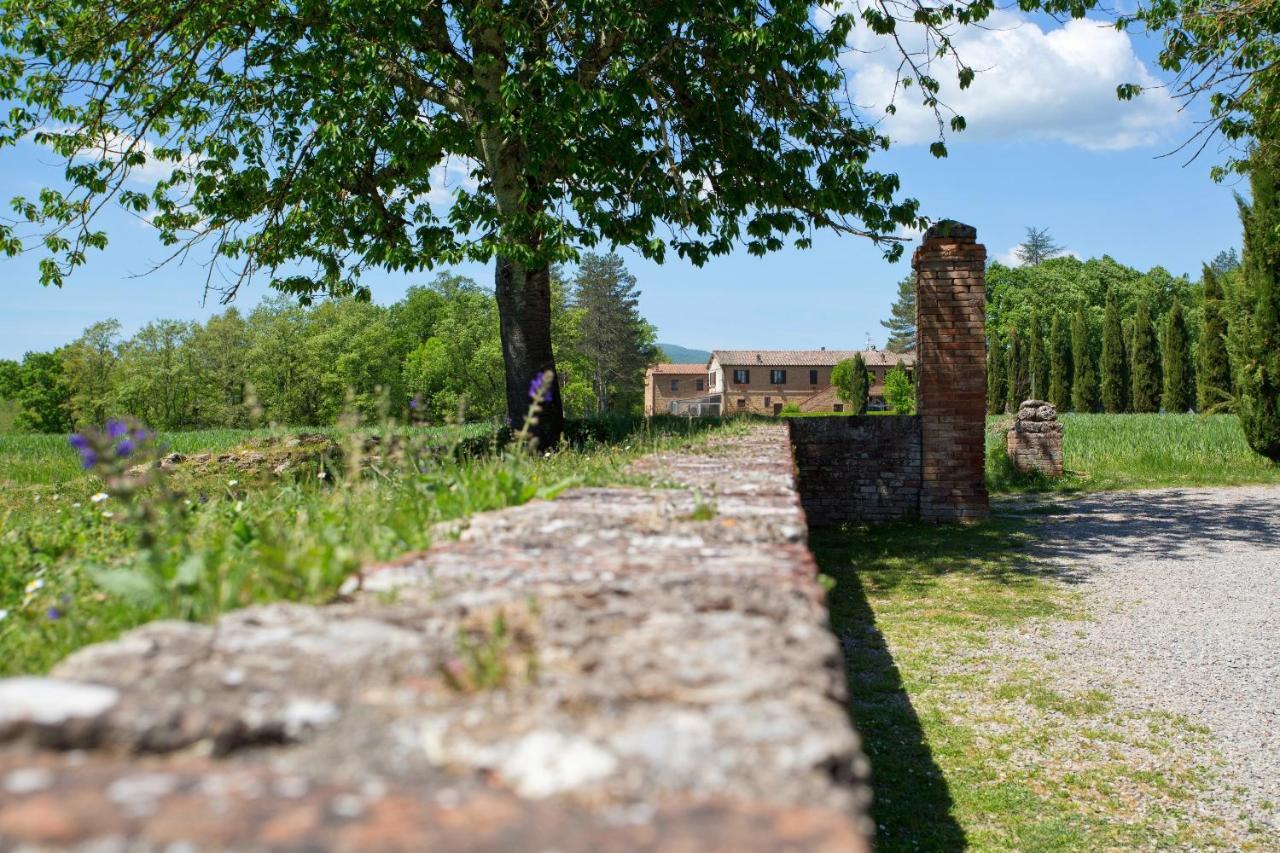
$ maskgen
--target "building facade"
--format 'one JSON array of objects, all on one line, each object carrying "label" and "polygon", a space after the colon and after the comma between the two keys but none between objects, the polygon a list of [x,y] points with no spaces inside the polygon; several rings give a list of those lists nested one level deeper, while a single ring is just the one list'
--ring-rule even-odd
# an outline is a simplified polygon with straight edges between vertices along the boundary
[{"label": "building facade", "polygon": [[672,402],[700,398],[708,395],[708,373],[706,364],[659,363],[649,368],[645,374],[644,415],[649,416],[656,414],[672,413]]}]

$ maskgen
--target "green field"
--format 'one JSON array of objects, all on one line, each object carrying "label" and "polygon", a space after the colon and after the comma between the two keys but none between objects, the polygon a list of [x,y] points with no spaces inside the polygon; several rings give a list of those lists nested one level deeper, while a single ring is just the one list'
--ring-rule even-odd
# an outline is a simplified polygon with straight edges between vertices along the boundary
[{"label": "green field", "polygon": [[1238,418],[1233,415],[1151,414],[1101,415],[1092,414],[1063,414],[1060,419],[1064,425],[1064,466],[1068,475],[1055,483],[1017,476],[1004,460],[1004,433],[1011,420],[1005,416],[988,418],[988,485],[994,493],[1035,490],[1088,491],[1190,486],[1222,486],[1255,483],[1280,483],[1280,466],[1253,452],[1247,445]]}]

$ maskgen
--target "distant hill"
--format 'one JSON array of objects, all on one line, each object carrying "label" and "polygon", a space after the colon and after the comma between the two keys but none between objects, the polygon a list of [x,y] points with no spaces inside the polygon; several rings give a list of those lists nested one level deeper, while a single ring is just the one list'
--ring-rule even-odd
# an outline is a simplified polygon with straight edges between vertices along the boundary
[{"label": "distant hill", "polygon": [[662,351],[669,362],[678,363],[706,363],[710,358],[710,351],[691,349],[672,344],[658,343],[657,345]]}]

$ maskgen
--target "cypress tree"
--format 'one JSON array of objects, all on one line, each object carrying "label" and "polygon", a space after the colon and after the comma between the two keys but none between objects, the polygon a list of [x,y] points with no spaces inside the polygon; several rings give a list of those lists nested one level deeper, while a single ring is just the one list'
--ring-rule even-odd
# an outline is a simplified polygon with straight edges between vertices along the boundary
[{"label": "cypress tree", "polygon": [[1132,335],[1130,367],[1131,371],[1131,391],[1132,411],[1142,413],[1158,412],[1160,407],[1160,371],[1156,333],[1151,317],[1149,300],[1144,295],[1137,304]]},{"label": "cypress tree", "polygon": [[1188,411],[1192,405],[1194,393],[1194,378],[1189,334],[1180,301],[1175,299],[1165,319],[1162,348],[1163,382],[1163,405],[1166,411],[1179,413]]},{"label": "cypress tree", "polygon": [[987,409],[989,414],[998,414],[1004,410],[1007,392],[1006,373],[1006,360],[1002,343],[998,336],[993,335],[988,345],[987,384]]},{"label": "cypress tree", "polygon": [[1029,325],[1029,351],[1030,397],[1037,399],[1045,399],[1049,385],[1049,365],[1048,352],[1039,321],[1038,314],[1033,308]]},{"label": "cypress tree", "polygon": [[1011,329],[1009,346],[1006,356],[1006,411],[1016,412],[1022,401],[1028,398],[1029,384],[1029,376],[1026,345],[1017,329]]},{"label": "cypress tree", "polygon": [[1129,379],[1125,353],[1123,330],[1118,300],[1114,290],[1109,289],[1106,297],[1100,370],[1100,386],[1103,409],[1109,413],[1119,413],[1127,410]]},{"label": "cypress tree", "polygon": [[1085,305],[1080,305],[1073,317],[1071,324],[1071,347],[1073,368],[1072,391],[1072,407],[1077,412],[1095,412],[1098,404],[1098,387],[1097,376],[1091,351],[1091,337],[1089,333],[1089,325]]},{"label": "cypress tree", "polygon": [[1050,339],[1050,375],[1047,399],[1061,411],[1070,411],[1072,377],[1071,350],[1065,322],[1061,314],[1056,312],[1051,324]]},{"label": "cypress tree", "polygon": [[1244,231],[1243,277],[1241,299],[1241,316],[1230,323],[1230,343],[1236,367],[1236,397],[1241,424],[1249,444],[1257,453],[1280,462],[1280,196],[1280,180],[1270,159],[1259,152],[1250,162],[1251,205],[1237,198]]},{"label": "cypress tree", "polygon": [[1208,412],[1225,405],[1229,401],[1232,389],[1230,364],[1226,344],[1228,331],[1222,285],[1218,275],[1211,266],[1206,264],[1203,271],[1203,306],[1201,332],[1197,355],[1197,407],[1199,411]]}]

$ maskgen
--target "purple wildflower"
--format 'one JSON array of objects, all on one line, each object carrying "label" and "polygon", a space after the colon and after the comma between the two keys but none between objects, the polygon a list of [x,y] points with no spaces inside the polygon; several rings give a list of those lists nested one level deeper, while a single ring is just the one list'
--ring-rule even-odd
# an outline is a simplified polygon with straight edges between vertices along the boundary
[{"label": "purple wildflower", "polygon": [[113,419],[107,422],[106,427],[106,434],[109,438],[114,439],[127,435],[129,431],[128,425],[122,421]]},{"label": "purple wildflower", "polygon": [[71,446],[77,450],[82,452],[88,448],[88,440],[84,435],[78,433],[68,436],[68,441]]},{"label": "purple wildflower", "polygon": [[145,429],[137,429],[132,433],[133,440],[139,443],[145,442],[152,438],[152,433]]},{"label": "purple wildflower", "polygon": [[134,443],[132,439],[125,438],[116,445],[115,450],[118,457],[123,458],[130,456],[134,449]]},{"label": "purple wildflower", "polygon": [[92,468],[96,465],[98,458],[97,453],[90,449],[86,448],[80,451],[83,468],[87,470]]},{"label": "purple wildflower", "polygon": [[50,621],[57,621],[62,615],[62,611],[55,607],[52,607],[47,610],[46,615]]},{"label": "purple wildflower", "polygon": [[544,401],[551,401],[552,393],[551,387],[546,381],[546,374],[544,373],[534,377],[530,384],[529,393],[530,398],[537,398],[540,392],[544,395],[540,398]]},{"label": "purple wildflower", "polygon": [[416,411],[420,408],[421,404],[419,398],[416,396],[409,401],[409,409]]}]

